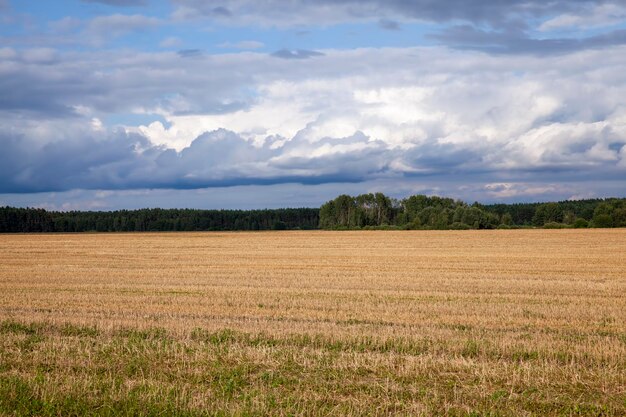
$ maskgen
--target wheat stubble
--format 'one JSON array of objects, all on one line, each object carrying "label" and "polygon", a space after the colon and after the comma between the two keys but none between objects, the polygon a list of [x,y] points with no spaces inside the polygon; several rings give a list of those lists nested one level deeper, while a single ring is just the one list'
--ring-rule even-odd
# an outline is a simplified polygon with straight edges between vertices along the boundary
[{"label": "wheat stubble", "polygon": [[0,411],[9,414],[67,414],[74,409],[119,412],[180,414],[423,415],[626,415],[626,229],[596,230],[428,231],[92,234],[0,235],[0,382]]}]

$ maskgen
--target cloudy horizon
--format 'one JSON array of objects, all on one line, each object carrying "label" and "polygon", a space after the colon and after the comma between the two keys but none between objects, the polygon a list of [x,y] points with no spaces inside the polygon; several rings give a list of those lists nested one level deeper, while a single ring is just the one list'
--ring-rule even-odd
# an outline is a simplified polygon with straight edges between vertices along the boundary
[{"label": "cloudy horizon", "polygon": [[622,1],[515,1],[295,0],[287,3],[277,0],[65,0],[48,4],[32,1],[0,0],[0,204],[63,210],[103,210],[146,207],[239,208],[314,207],[342,193],[355,194],[380,191],[396,198],[418,193],[485,202],[523,202],[626,196],[626,3]]}]

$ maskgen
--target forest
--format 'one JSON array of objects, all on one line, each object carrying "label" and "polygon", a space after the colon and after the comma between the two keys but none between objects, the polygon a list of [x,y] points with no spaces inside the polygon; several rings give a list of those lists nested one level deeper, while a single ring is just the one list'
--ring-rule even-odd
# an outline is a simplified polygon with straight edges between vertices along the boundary
[{"label": "forest", "polygon": [[484,205],[476,202],[470,205],[460,200],[435,196],[416,195],[400,200],[390,198],[381,193],[357,195],[356,197],[341,195],[320,207],[320,228],[327,229],[390,228],[435,230],[458,229],[487,229],[533,227],[545,228],[626,227],[626,199],[595,199],[541,203],[498,204]]},{"label": "forest", "polygon": [[70,211],[66,212],[48,211],[42,209],[4,207],[0,209],[0,232],[89,232],[174,231],[208,231],[314,229],[319,227],[319,209],[308,208],[261,210],[204,210],[182,209],[156,209],[122,210],[106,212],[102,211]]},{"label": "forest", "polygon": [[459,200],[437,196],[415,195],[402,199],[391,198],[381,193],[370,193],[356,196],[341,195],[317,208],[295,208],[251,210],[142,209],[138,210],[98,211],[51,211],[35,208],[0,207],[0,233],[57,232],[119,232],[142,231],[224,231],[247,230],[372,229],[386,229],[445,230],[513,228],[547,228],[626,227],[626,198],[594,199],[540,203],[494,204],[488,205],[477,203],[469,204]]}]

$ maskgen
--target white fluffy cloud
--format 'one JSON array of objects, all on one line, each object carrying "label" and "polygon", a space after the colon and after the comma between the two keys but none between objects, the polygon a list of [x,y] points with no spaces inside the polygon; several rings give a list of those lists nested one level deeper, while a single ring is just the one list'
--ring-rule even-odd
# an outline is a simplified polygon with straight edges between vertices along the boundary
[{"label": "white fluffy cloud", "polygon": [[[626,49],[592,50],[552,57],[498,56],[438,47],[323,50],[320,55],[301,60],[287,60],[256,52],[182,57],[175,53],[99,53],[1,49],[0,88],[6,98],[0,105],[2,160],[0,192],[82,189],[195,188],[258,184],[368,182],[394,179],[398,183],[414,178],[435,182],[458,177],[476,185],[474,191],[501,198],[521,196],[520,186],[484,188],[484,184],[547,183],[588,179],[615,181],[625,175],[626,117]],[[138,123],[106,122],[133,113],[153,122]],[[542,188],[555,194],[557,189],[538,185],[522,189],[540,195]]]},{"label": "white fluffy cloud", "polygon": [[[620,162],[619,151],[626,138],[623,113],[626,84],[620,68],[623,64],[619,48],[609,57],[603,53],[591,51],[550,59],[491,57],[482,54],[454,52],[437,48],[415,48],[408,58],[394,50],[365,50],[349,52],[326,51],[326,56],[317,58],[321,71],[312,70],[297,80],[274,79],[267,77],[255,84],[253,99],[242,109],[222,114],[177,115],[166,110],[161,113],[171,125],[166,129],[160,121],[137,129],[155,143],[182,149],[203,132],[223,128],[234,131],[254,143],[261,144],[269,137],[280,137],[286,142],[295,137],[314,143],[326,138],[348,137],[360,131],[372,141],[381,141],[389,149],[417,150],[445,145],[475,149],[480,158],[463,160],[464,165],[482,169],[542,169],[547,167],[611,165]],[[371,71],[380,61],[395,60],[396,66],[384,72]],[[250,58],[262,61],[271,75],[274,71],[272,59],[257,54]],[[347,61],[360,63],[366,71],[353,70],[343,73]],[[419,172],[421,167],[393,160],[396,167],[404,166],[407,172]],[[589,64],[599,59],[605,62],[601,70]],[[298,64],[280,62],[282,66],[298,71]]]}]

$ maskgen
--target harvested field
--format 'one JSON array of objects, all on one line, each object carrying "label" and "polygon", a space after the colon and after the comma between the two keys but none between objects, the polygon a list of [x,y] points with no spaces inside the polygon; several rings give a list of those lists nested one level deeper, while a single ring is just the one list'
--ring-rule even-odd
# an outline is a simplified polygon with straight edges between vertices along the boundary
[{"label": "harvested field", "polygon": [[293,415],[618,416],[626,416],[626,229],[559,230],[308,232],[0,235],[0,415]]}]

